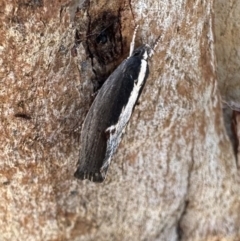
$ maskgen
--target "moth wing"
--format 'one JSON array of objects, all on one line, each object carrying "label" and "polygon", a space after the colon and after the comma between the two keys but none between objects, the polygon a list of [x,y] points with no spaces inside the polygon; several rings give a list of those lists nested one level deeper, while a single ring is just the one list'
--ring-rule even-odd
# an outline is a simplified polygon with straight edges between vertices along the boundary
[{"label": "moth wing", "polygon": [[82,127],[81,140],[81,146],[80,157],[78,162],[78,166],[77,170],[74,175],[81,180],[88,179],[95,182],[102,182],[105,178],[107,170],[106,168],[102,169],[104,160],[106,154],[107,142],[111,133],[115,131],[114,127],[114,123],[116,123],[121,112],[121,108],[119,108],[121,96],[117,95],[121,86],[122,74],[122,70],[124,65],[124,61],[109,77],[105,82],[102,87],[99,91],[85,119]]},{"label": "moth wing", "polygon": [[81,136],[81,144],[82,148],[80,154],[77,171],[75,173],[75,177],[82,179],[88,179],[95,182],[102,182],[105,178],[113,152],[107,150],[107,142],[110,137],[111,133],[113,134],[115,130],[114,126],[116,126],[123,109],[126,105],[131,94],[134,84],[134,79],[136,79],[138,75],[141,63],[140,59],[129,58],[121,63],[118,67],[109,77],[105,82],[99,91],[89,111],[83,124]]}]

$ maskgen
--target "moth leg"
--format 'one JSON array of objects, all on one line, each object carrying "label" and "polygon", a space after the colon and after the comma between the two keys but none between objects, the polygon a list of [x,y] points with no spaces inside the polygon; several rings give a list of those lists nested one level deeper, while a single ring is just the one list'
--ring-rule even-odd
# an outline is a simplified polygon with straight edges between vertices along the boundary
[{"label": "moth leg", "polygon": [[113,135],[114,134],[116,130],[116,126],[114,125],[113,125],[109,127],[105,130],[105,133],[108,140],[112,134]]},{"label": "moth leg", "polygon": [[136,33],[139,26],[138,24],[135,28],[133,35],[131,44],[130,45],[130,50],[129,57],[132,55],[134,48]]}]

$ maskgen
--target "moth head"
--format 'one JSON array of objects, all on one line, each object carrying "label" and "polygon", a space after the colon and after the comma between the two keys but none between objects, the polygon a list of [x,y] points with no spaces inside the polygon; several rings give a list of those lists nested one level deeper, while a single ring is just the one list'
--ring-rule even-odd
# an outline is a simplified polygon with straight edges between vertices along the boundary
[{"label": "moth head", "polygon": [[143,45],[134,50],[131,56],[138,57],[141,59],[147,60],[152,56],[154,52],[153,48],[151,48],[148,44],[144,44],[146,45]]}]

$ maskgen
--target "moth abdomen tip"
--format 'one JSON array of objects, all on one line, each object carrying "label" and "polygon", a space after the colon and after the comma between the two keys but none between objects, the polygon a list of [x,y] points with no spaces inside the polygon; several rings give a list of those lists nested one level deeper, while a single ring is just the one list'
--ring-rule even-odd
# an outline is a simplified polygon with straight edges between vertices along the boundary
[{"label": "moth abdomen tip", "polygon": [[85,179],[84,176],[84,172],[79,170],[78,168],[74,174],[74,177],[79,179],[84,180]]},{"label": "moth abdomen tip", "polygon": [[76,169],[78,170],[74,173],[74,177],[75,177],[81,180],[87,179],[93,182],[103,182],[105,178],[105,174],[104,176],[100,171],[98,172],[94,172],[84,171],[80,169]]}]

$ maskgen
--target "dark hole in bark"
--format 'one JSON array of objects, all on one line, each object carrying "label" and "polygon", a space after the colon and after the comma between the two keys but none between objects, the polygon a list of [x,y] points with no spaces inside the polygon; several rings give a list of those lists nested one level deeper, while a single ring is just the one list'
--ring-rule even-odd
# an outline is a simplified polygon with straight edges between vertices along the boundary
[{"label": "dark hole in bark", "polygon": [[[76,29],[75,40],[75,46],[79,46],[80,43],[82,43],[84,47],[88,57],[91,58],[92,68],[94,75],[91,80],[92,80],[94,92],[101,88],[102,85],[108,77],[114,70],[121,61],[123,53],[123,47],[121,31],[120,18],[120,13],[114,13],[110,11],[105,11],[95,16],[89,14],[87,23],[79,25]],[[77,19],[74,20],[77,21]]]}]

